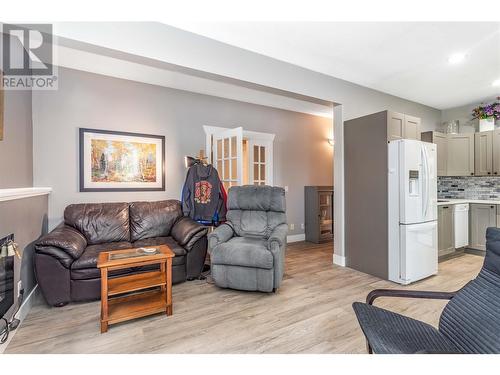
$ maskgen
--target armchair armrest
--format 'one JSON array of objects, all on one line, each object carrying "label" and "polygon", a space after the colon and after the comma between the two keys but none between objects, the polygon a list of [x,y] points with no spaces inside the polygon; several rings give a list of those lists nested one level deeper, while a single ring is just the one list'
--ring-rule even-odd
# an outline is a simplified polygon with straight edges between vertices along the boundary
[{"label": "armchair armrest", "polygon": [[228,224],[223,224],[215,228],[208,236],[208,245],[209,251],[215,247],[225,242],[226,242],[234,236],[234,232],[232,227]]},{"label": "armchair armrest", "polygon": [[171,234],[177,243],[182,246],[188,251],[190,251],[196,242],[207,234],[208,228],[202,225],[188,217],[182,217],[175,223],[172,229]]},{"label": "armchair armrest", "polygon": [[409,290],[391,289],[375,289],[368,294],[366,300],[366,304],[372,305],[377,298],[382,297],[396,297],[409,298],[432,299],[445,299],[450,300],[455,296],[457,292],[424,291]]},{"label": "armchair armrest", "polygon": [[275,243],[280,247],[281,247],[286,244],[286,239],[288,231],[288,225],[286,224],[281,224],[276,227],[275,227],[270,236],[268,240],[268,249],[272,250],[272,246],[274,242]]},{"label": "armchair armrest", "polygon": [[72,260],[79,258],[82,254],[87,246],[87,241],[83,235],[79,231],[72,227],[65,225],[61,225],[53,230],[53,231],[43,236],[36,242],[35,247],[36,252],[39,253],[53,256],[59,260],[67,267],[72,263]]}]

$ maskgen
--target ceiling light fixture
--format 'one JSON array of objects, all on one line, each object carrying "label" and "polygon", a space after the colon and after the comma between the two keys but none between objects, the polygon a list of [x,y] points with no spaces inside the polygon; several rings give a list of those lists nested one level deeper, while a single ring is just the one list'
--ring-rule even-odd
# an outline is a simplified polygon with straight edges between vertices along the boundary
[{"label": "ceiling light fixture", "polygon": [[454,53],[449,57],[448,62],[451,64],[457,64],[461,62],[465,59],[466,55],[465,53]]},{"label": "ceiling light fixture", "polygon": [[498,80],[493,81],[492,86],[500,86],[500,79],[496,79]]}]

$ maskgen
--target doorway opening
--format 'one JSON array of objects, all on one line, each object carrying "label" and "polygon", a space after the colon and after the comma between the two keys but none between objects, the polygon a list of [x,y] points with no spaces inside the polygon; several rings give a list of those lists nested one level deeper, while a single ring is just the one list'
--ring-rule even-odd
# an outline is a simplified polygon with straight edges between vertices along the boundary
[{"label": "doorway opening", "polygon": [[222,182],[226,190],[233,186],[248,185],[273,185],[273,147],[275,135],[270,133],[257,132],[245,130],[243,127],[231,128],[204,126],[204,130],[206,135],[206,153],[210,163],[214,165],[218,172]]}]

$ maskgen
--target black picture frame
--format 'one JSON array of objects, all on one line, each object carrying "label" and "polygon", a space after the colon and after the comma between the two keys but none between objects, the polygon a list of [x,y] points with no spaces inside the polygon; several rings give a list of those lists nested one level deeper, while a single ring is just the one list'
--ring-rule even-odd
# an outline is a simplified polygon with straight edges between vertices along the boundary
[{"label": "black picture frame", "polygon": [[[79,192],[123,192],[156,191],[165,191],[165,136],[148,134],[116,131],[98,129],[84,128],[79,128]],[[108,134],[112,135],[143,138],[160,139],[161,141],[161,187],[143,187],[133,188],[129,187],[119,188],[115,187],[91,188],[85,186],[85,153],[84,138],[86,133]]]}]

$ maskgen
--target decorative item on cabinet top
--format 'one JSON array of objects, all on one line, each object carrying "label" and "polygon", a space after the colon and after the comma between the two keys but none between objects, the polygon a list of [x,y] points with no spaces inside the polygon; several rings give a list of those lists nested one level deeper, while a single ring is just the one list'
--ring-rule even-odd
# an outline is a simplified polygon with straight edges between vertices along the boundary
[{"label": "decorative item on cabinet top", "polygon": [[495,129],[495,121],[500,119],[500,97],[497,97],[496,101],[492,103],[484,105],[483,103],[472,110],[472,119],[479,119],[479,131],[491,131]]}]

